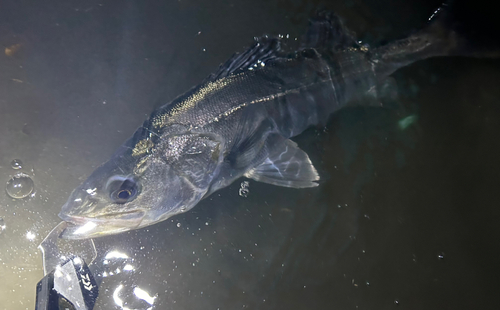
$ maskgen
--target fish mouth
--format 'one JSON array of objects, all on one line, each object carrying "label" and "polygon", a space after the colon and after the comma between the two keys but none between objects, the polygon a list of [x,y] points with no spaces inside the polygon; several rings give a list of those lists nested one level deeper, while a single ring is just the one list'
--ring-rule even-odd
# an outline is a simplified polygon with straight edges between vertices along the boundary
[{"label": "fish mouth", "polygon": [[67,227],[64,230],[59,237],[65,239],[83,239],[99,237],[116,234],[127,231],[137,229],[143,220],[145,213],[144,211],[128,211],[130,212],[112,213],[97,217],[87,217],[68,215],[61,212],[59,216],[62,220],[68,223]]}]

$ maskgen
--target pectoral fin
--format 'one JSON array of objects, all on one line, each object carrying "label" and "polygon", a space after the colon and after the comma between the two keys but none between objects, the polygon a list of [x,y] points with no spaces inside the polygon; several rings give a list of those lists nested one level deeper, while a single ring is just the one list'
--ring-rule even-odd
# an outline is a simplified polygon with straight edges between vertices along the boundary
[{"label": "pectoral fin", "polygon": [[280,186],[297,188],[314,187],[319,185],[315,181],[319,181],[319,175],[311,162],[307,154],[298,147],[296,143],[282,137],[271,139],[273,140],[269,146],[269,155],[262,164],[250,170],[244,174],[247,177],[258,181]]}]

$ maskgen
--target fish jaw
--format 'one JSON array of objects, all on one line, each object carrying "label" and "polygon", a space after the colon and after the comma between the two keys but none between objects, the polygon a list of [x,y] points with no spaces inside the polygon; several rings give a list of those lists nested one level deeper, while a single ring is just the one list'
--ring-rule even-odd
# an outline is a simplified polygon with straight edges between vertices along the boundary
[{"label": "fish jaw", "polygon": [[135,211],[121,214],[112,214],[99,218],[90,218],[67,215],[61,212],[58,216],[69,224],[64,231],[59,236],[64,239],[82,239],[93,238],[116,234],[140,228],[145,213],[141,211]]}]

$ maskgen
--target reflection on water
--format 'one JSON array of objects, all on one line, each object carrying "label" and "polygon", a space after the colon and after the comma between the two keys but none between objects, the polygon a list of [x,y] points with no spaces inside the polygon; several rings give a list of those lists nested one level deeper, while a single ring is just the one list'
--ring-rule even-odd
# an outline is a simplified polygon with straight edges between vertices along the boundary
[{"label": "reflection on water", "polygon": [[150,294],[147,289],[145,289],[134,283],[134,279],[141,273],[136,274],[137,271],[135,259],[130,257],[126,252],[114,249],[107,252],[102,261],[102,268],[103,270],[100,276],[108,279],[103,281],[108,281],[116,286],[112,291],[112,299],[115,305],[124,310],[152,310],[158,294]]},{"label": "reflection on water", "polygon": [[152,310],[157,296],[152,296],[147,292],[139,287],[135,287],[125,286],[121,284],[113,291],[113,300],[117,306],[124,310]]},{"label": "reflection on water", "polygon": [[35,240],[36,236],[36,234],[35,233],[31,231],[27,231],[26,235],[26,239],[30,241],[31,241]]},{"label": "reflection on water", "polygon": [[418,118],[417,115],[410,115],[406,117],[405,117],[398,121],[398,125],[401,130],[405,130],[406,129],[417,121]]},{"label": "reflection on water", "polygon": [[120,273],[123,271],[135,271],[134,263],[134,259],[129,257],[128,255],[122,252],[116,250],[112,250],[107,253],[103,261],[102,260],[103,268],[102,277],[106,277],[115,275]]}]

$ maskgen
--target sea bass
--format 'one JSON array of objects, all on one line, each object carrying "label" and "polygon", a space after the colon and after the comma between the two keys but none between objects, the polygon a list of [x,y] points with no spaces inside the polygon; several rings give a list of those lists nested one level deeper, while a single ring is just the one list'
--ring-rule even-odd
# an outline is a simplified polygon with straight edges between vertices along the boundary
[{"label": "sea bass", "polygon": [[63,234],[64,238],[80,239],[119,233],[151,225],[193,208],[199,201],[243,176],[258,181],[280,186],[303,188],[318,186],[319,175],[308,156],[291,138],[313,125],[325,125],[330,114],[345,106],[352,98],[361,94],[376,92],[378,86],[397,69],[427,57],[461,54],[461,42],[458,35],[438,19],[430,23],[428,27],[404,39],[376,48],[360,45],[336,15],[323,12],[313,18],[299,48],[293,52],[285,51],[279,38],[261,37],[244,53],[236,54],[203,82],[171,102],[157,109],[116,152],[111,159],[100,166],[72,193],[59,215],[62,219],[70,224]]}]

